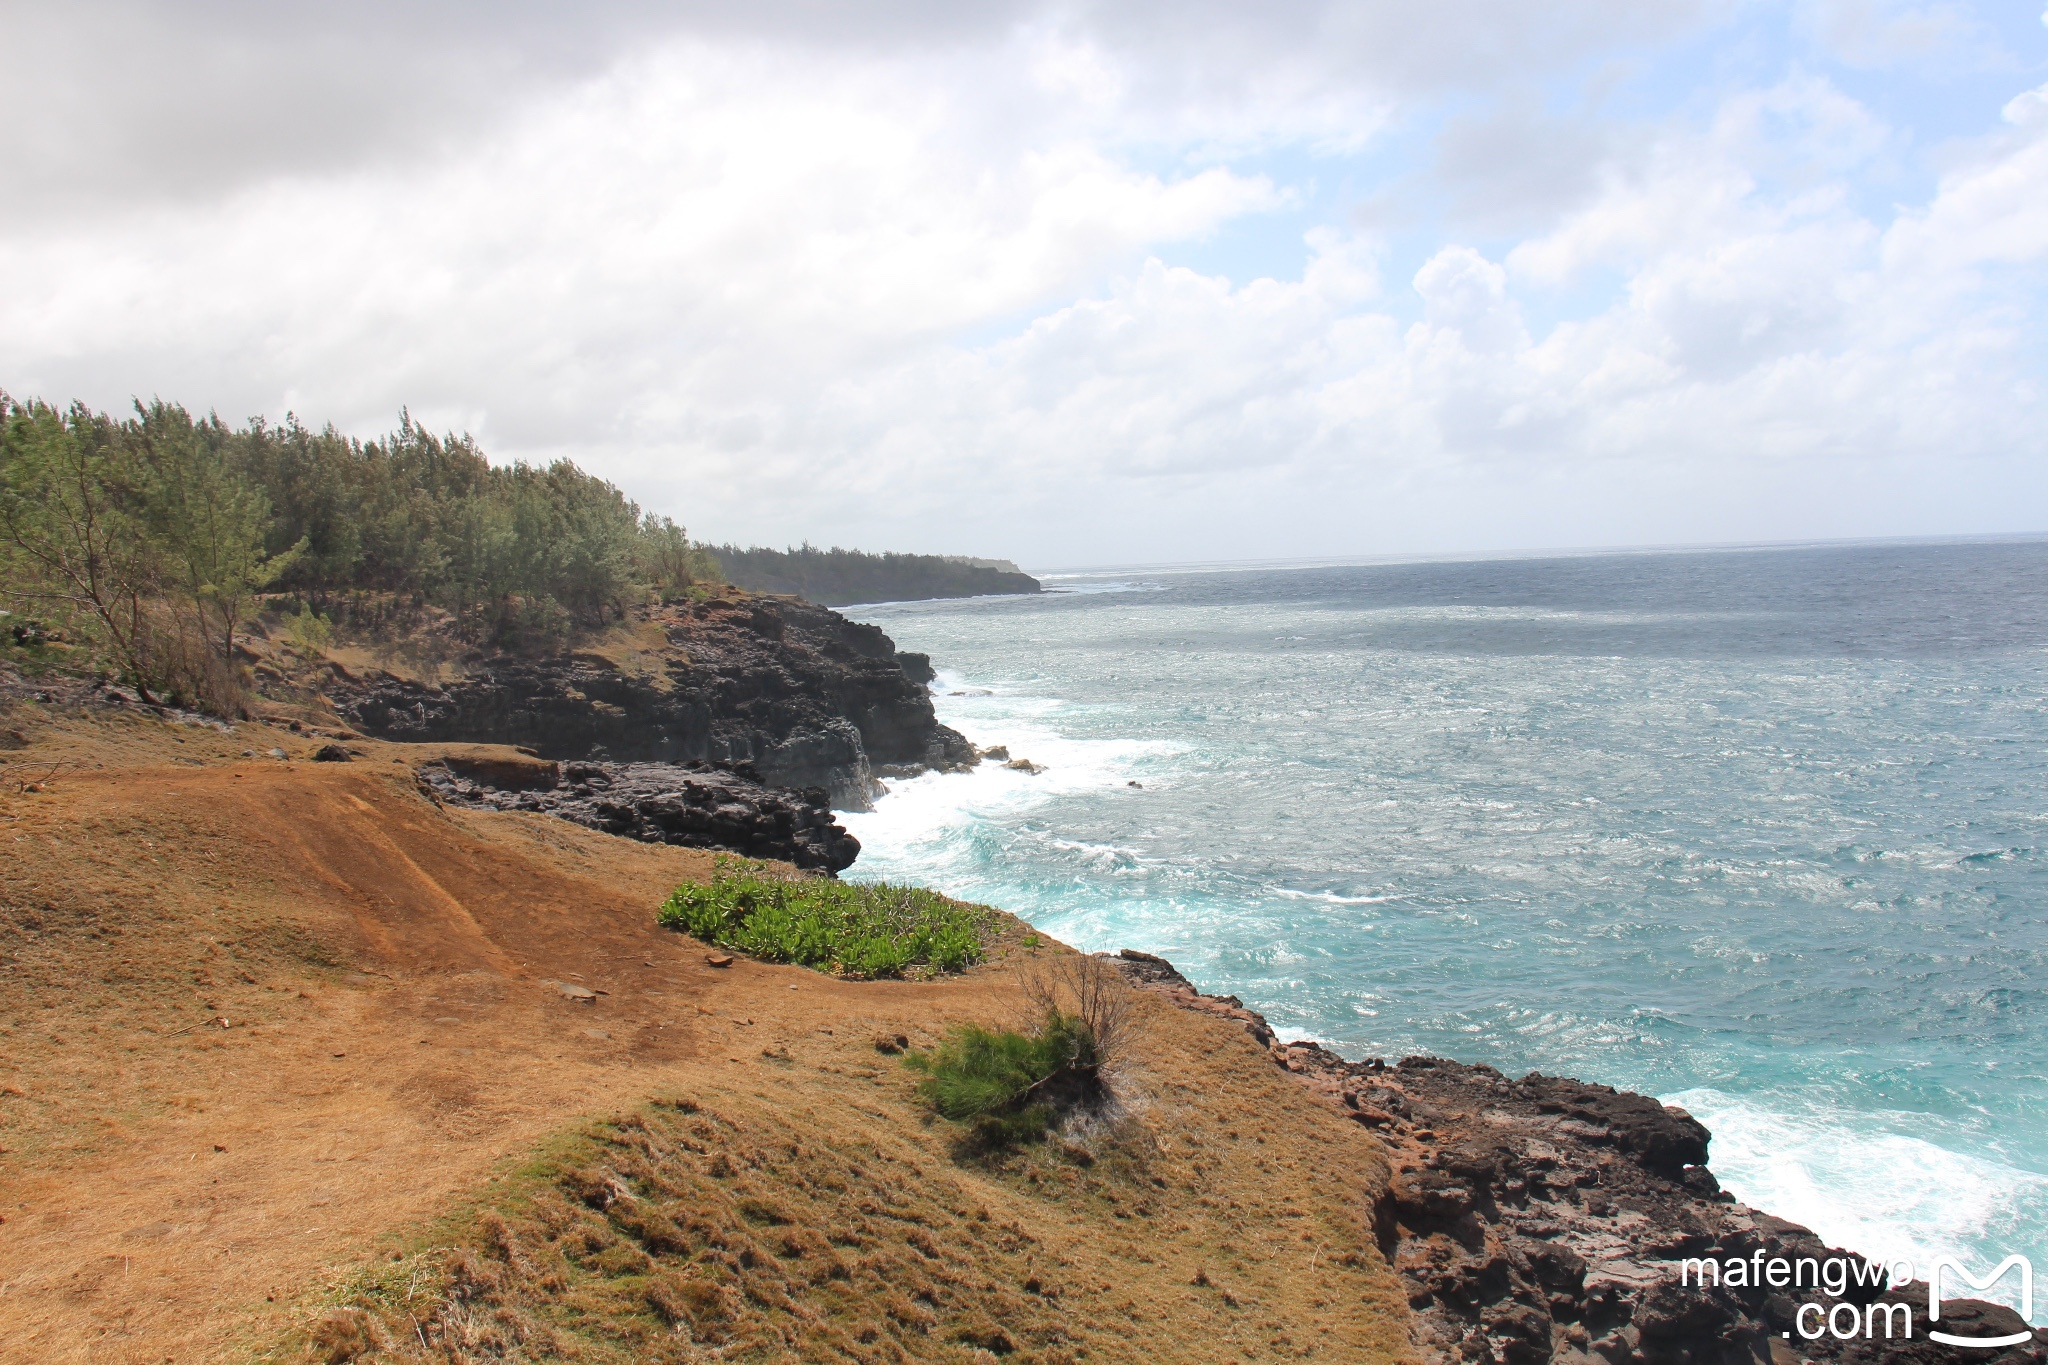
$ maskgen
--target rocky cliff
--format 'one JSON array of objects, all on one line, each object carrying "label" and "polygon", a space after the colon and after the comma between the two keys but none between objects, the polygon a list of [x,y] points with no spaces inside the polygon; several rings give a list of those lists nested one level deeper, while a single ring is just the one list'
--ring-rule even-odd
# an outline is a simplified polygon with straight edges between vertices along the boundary
[{"label": "rocky cliff", "polygon": [[332,667],[321,691],[356,730],[390,740],[490,743],[523,746],[554,760],[678,764],[694,761],[751,764],[768,785],[821,789],[837,809],[868,809],[883,776],[965,768],[974,762],[974,750],[961,735],[937,722],[925,684],[933,677],[927,657],[898,651],[884,632],[804,601],[729,591],[706,600],[662,608],[641,629],[658,633],[660,643],[625,667],[616,654],[592,648],[563,654],[490,656],[467,662],[460,676],[443,682],[409,678],[387,670]]},{"label": "rocky cliff", "polygon": [[714,764],[699,759],[687,764],[618,764],[584,761],[562,763],[530,757],[452,753],[419,767],[421,788],[438,803],[476,809],[534,811],[639,842],[735,851],[751,857],[782,860],[805,870],[834,874],[853,864],[860,842],[834,821],[823,790],[765,786],[748,764]]},{"label": "rocky cliff", "polygon": [[[1378,1133],[1393,1158],[1396,1176],[1375,1211],[1381,1246],[1406,1286],[1416,1322],[1416,1344],[1426,1361],[1536,1365],[1793,1365],[1801,1361],[1886,1362],[1987,1361],[2007,1365],[2048,1361],[2048,1330],[2003,1350],[1948,1347],[1927,1339],[1929,1327],[1979,1338],[2027,1332],[2017,1313],[1995,1304],[1948,1299],[1938,1325],[1928,1321],[1925,1283],[1890,1289],[1860,1255],[1827,1245],[1809,1229],[1741,1204],[1720,1189],[1707,1164],[1711,1134],[1690,1115],[1645,1096],[1535,1072],[1516,1080],[1492,1068],[1429,1057],[1349,1062],[1315,1042],[1281,1043],[1263,1018],[1234,997],[1204,996],[1163,958],[1127,951],[1114,961],[1135,985],[1164,993],[1180,1007],[1238,1020],[1276,1063],[1336,1110]],[[1840,1266],[1841,1291],[1769,1283],[1770,1264],[1799,1265]],[[1686,1260],[1713,1262],[1713,1284],[1702,1285],[1703,1271]]]}]

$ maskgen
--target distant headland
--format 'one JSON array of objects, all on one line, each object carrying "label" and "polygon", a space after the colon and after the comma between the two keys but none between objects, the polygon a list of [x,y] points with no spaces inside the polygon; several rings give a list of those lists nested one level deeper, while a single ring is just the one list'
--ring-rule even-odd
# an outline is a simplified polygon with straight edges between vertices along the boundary
[{"label": "distant headland", "polygon": [[837,606],[873,602],[1039,593],[1043,586],[1010,561],[959,556],[864,552],[835,547],[827,550],[806,545],[781,551],[760,547],[744,549],[729,545],[710,548],[731,583],[754,592],[797,595],[822,606]]}]

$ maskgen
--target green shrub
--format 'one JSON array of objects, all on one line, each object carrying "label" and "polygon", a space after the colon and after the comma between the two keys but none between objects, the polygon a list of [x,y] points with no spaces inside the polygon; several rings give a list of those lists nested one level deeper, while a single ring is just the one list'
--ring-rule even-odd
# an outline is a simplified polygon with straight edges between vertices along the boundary
[{"label": "green shrub", "polygon": [[1052,1010],[1034,1035],[967,1024],[953,1028],[936,1048],[904,1058],[905,1065],[924,1074],[916,1089],[921,1099],[944,1118],[968,1124],[978,1146],[993,1147],[1040,1139],[1058,1120],[1063,1109],[1100,1097],[1102,1059],[1093,1033],[1081,1018]]},{"label": "green shrub", "polygon": [[316,614],[309,608],[301,608],[296,615],[285,616],[284,623],[289,641],[300,654],[309,658],[317,658],[328,646],[332,637],[331,621],[323,614]]},{"label": "green shrub", "polygon": [[781,875],[738,858],[720,857],[711,883],[679,885],[658,913],[659,924],[762,959],[827,969],[855,977],[897,976],[916,968],[953,972],[981,960],[994,923],[987,909],[963,905],[921,888]]}]

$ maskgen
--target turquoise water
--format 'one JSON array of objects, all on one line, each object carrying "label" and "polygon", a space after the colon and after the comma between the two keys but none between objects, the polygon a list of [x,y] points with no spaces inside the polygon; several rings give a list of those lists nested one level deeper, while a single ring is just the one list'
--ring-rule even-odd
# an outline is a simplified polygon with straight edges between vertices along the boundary
[{"label": "turquoise water", "polygon": [[1685,1104],[1715,1130],[1714,1169],[1738,1195],[1866,1253],[1927,1264],[1935,1254],[2024,1252],[2048,1266],[2048,543],[2020,542],[1616,555],[1505,561],[1055,576],[1046,596],[852,608],[936,662],[939,714],[971,738],[1047,765],[1039,776],[994,769],[898,782],[874,813],[845,819],[866,848],[851,876],[909,879],[1006,906],[1077,946],[1163,953],[1207,990],[1241,995],[1289,1037],[1317,1037],[1353,1057],[1424,1052],[1604,1081]]}]

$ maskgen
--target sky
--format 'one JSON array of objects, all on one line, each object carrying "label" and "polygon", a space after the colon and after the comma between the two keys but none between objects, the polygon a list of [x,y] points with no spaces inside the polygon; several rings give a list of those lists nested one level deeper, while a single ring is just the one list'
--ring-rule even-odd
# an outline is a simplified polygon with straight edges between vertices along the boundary
[{"label": "sky", "polygon": [[219,0],[0,2],[11,55],[0,81],[0,390],[113,410],[157,395],[231,420],[286,415],[368,438],[413,417],[476,438],[495,460],[571,458],[707,540],[1009,556],[1029,566],[2048,531],[2048,17],[2037,0],[1461,0],[1287,4],[762,0],[750,3]]}]

